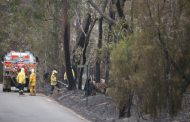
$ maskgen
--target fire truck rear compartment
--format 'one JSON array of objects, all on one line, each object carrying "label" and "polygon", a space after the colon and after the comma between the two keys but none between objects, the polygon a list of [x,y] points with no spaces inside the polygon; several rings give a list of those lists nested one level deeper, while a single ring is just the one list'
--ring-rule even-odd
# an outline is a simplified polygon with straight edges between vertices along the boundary
[{"label": "fire truck rear compartment", "polygon": [[[11,87],[19,88],[18,87],[18,85],[16,80],[16,76],[9,76],[13,73],[7,71],[6,70],[5,75],[3,78],[3,91],[6,92],[6,91],[9,92],[11,91]],[[25,86],[27,90],[28,92],[29,90],[29,80],[30,79],[26,78],[26,82]]]}]

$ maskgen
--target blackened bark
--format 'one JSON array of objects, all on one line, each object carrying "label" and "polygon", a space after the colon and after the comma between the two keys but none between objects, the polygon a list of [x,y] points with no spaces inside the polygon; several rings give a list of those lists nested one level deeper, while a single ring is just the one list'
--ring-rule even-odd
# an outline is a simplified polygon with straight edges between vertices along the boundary
[{"label": "blackened bark", "polygon": [[[102,39],[103,31],[102,27],[103,21],[103,17],[102,17],[100,18],[99,19],[99,34],[98,45],[98,49],[102,48]],[[96,82],[100,82],[100,64],[101,62],[99,58],[97,58],[96,65]]]},{"label": "blackened bark", "polygon": [[103,22],[103,18],[102,16],[99,20],[99,35],[98,44],[98,48],[102,48],[102,42],[103,30],[102,26]]},{"label": "blackened bark", "polygon": [[[84,48],[88,45],[85,44],[90,40],[88,39],[87,38],[88,34],[90,25],[91,23],[91,17],[90,13],[87,13],[86,18],[83,23],[84,32],[81,30],[79,37],[78,43],[77,43],[76,47]],[[80,72],[76,75],[79,75],[79,79],[77,79],[78,81],[78,89],[82,89],[82,77],[84,69],[85,68],[82,68],[78,71]],[[85,51],[87,50],[83,50],[82,58],[82,65],[84,65],[86,61],[86,59],[84,51]],[[81,58],[80,61],[77,63],[80,63],[81,62]],[[80,64],[75,64],[78,65]],[[85,31],[85,35],[84,33]]]},{"label": "blackened bark", "polygon": [[122,118],[126,116],[126,117],[130,117],[131,115],[131,108],[134,94],[134,92],[130,92],[128,96],[128,98],[126,102],[126,104],[124,104],[121,108],[120,106],[119,113],[119,118]]},{"label": "blackened bark", "polygon": [[96,75],[95,73],[96,79],[95,80],[98,84],[100,81],[100,74],[101,76],[100,71],[100,59],[97,59],[96,64]]},{"label": "blackened bark", "polygon": [[69,25],[67,24],[65,28],[64,37],[64,42],[65,56],[65,63],[67,76],[69,83],[68,89],[71,90],[76,88],[75,82],[73,76],[71,66],[70,57],[69,42]]},{"label": "blackened bark", "polygon": [[[103,21],[103,17],[102,15],[99,19],[99,32],[98,45],[98,49],[101,49],[102,48],[102,44],[103,32],[103,27],[102,29]],[[100,78],[101,72],[100,74],[101,70],[100,66],[101,62],[98,56],[96,63],[96,80],[95,78],[96,82],[100,82]],[[104,12],[108,2],[108,0],[105,0],[103,4],[102,5],[102,9],[101,7],[102,11],[103,12]]]},{"label": "blackened bark", "polygon": [[[85,42],[84,40],[85,44],[82,57],[82,65],[85,65],[86,61],[86,50],[88,46],[89,42],[89,39],[93,28],[96,22],[96,18],[93,22],[89,22],[91,23],[88,31],[86,35]],[[80,70],[80,74],[79,79],[78,89],[82,89],[82,77],[84,69],[85,68],[81,68]]]},{"label": "blackened bark", "polygon": [[79,47],[84,48],[85,44],[86,37],[85,36],[84,31],[86,34],[88,33],[91,22],[91,17],[90,13],[87,13],[86,17],[83,23],[84,33],[81,29],[81,31],[79,36],[79,40],[77,40],[77,47]]},{"label": "blackened bark", "polygon": [[127,105],[126,116],[129,117],[131,116],[131,108],[133,100],[134,92],[131,92],[129,95],[128,102],[127,100]]},{"label": "blackened bark", "polygon": [[123,10],[124,6],[124,2],[126,1],[122,0],[117,0],[116,5],[119,17],[121,18],[125,18]]},{"label": "blackened bark", "polygon": [[68,2],[67,0],[63,0],[63,9],[64,7],[63,12],[63,38],[64,46],[65,62],[67,76],[69,83],[68,89],[71,90],[75,89],[76,87],[72,72],[70,58],[69,41],[70,43],[70,29],[68,19]]},{"label": "blackened bark", "polygon": [[125,112],[126,106],[125,104],[124,107],[123,105],[119,111],[119,118],[123,118],[125,116]]},{"label": "blackened bark", "polygon": [[[81,68],[80,71],[79,79],[78,88],[79,89],[81,90],[82,88],[82,77],[84,70],[84,68]],[[82,64],[83,66],[86,62],[86,54],[85,56],[86,52],[86,47],[88,46],[85,46],[85,48],[83,52],[83,60]]]},{"label": "blackened bark", "polygon": [[[90,25],[91,21],[91,17],[90,13],[87,13],[85,18],[83,22],[83,31],[80,27],[77,28],[80,28],[79,33],[78,31],[79,36],[78,34],[76,41],[77,39],[77,43],[75,49],[79,48],[79,47],[83,49],[85,46],[86,37],[89,30]],[[76,77],[78,82],[78,88],[81,89],[82,87],[82,79],[79,77],[82,77],[83,70],[81,69],[77,70],[79,69],[76,70],[80,71],[76,73]],[[81,59],[83,58],[78,59],[75,55],[74,53],[73,58],[73,64],[76,68],[81,62]],[[72,52],[75,53],[75,50]],[[79,24],[78,26],[80,26]]]},{"label": "blackened bark", "polygon": [[[105,63],[106,61],[105,68],[105,81],[108,82],[109,78],[109,70],[110,66],[109,68],[110,62],[110,52],[109,51],[105,52],[107,53],[106,55],[106,59]],[[115,13],[113,9],[114,0],[111,0],[109,7],[109,13],[110,19],[111,17],[114,21],[115,19]],[[110,33],[108,36],[108,40],[107,43],[110,43],[112,40]],[[109,30],[111,33],[112,29],[112,24],[109,24]]]}]

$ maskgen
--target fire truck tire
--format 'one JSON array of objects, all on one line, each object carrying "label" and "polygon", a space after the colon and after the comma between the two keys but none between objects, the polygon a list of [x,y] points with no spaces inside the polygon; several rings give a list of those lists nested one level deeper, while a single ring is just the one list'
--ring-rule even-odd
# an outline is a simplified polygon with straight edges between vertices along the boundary
[{"label": "fire truck tire", "polygon": [[8,91],[6,92],[11,92],[11,88],[10,88],[6,90]]},{"label": "fire truck tire", "polygon": [[3,92],[7,91],[5,90],[7,89],[3,88]]},{"label": "fire truck tire", "polygon": [[30,91],[30,89],[28,87],[26,91],[29,93]]}]

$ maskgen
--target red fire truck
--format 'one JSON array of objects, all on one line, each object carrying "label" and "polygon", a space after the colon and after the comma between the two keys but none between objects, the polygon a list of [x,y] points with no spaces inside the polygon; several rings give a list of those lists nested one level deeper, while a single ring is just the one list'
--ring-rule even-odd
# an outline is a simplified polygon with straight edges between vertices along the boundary
[{"label": "red fire truck", "polygon": [[37,70],[37,63],[38,58],[34,56],[31,52],[27,51],[26,52],[22,52],[10,51],[12,52],[8,52],[3,58],[3,89],[4,93],[6,91],[10,92],[11,90],[11,86],[17,87],[17,84],[16,77],[20,69],[23,68],[25,69],[26,77],[26,82],[25,86],[27,89],[28,92],[29,90],[29,76],[31,69]]}]

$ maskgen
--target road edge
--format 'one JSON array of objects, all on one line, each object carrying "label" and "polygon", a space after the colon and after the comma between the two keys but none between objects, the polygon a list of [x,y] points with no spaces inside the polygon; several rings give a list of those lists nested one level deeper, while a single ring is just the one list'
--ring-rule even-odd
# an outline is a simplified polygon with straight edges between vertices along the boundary
[{"label": "road edge", "polygon": [[59,105],[64,109],[68,111],[69,112],[70,112],[75,115],[82,120],[84,120],[86,122],[93,122],[89,120],[86,120],[88,119],[84,117],[79,114],[73,110],[67,107],[62,104],[57,100],[53,98],[42,93],[38,93],[38,96],[45,97],[43,98],[49,99]]}]

